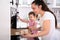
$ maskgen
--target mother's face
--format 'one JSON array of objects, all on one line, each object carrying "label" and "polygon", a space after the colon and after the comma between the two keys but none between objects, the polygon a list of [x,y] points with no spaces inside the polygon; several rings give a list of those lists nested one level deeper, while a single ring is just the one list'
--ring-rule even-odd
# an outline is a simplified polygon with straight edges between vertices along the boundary
[{"label": "mother's face", "polygon": [[37,14],[38,14],[40,10],[40,9],[37,5],[33,4],[32,3],[31,7],[36,15]]}]

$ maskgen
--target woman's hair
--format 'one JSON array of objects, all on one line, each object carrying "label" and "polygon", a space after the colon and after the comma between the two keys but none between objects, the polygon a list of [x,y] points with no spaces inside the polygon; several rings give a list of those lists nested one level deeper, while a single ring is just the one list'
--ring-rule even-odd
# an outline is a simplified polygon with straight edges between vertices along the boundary
[{"label": "woman's hair", "polygon": [[42,5],[42,10],[51,12],[54,16],[55,18],[55,28],[57,28],[57,20],[55,15],[47,6],[43,0],[35,0],[31,3],[34,4],[38,6]]},{"label": "woman's hair", "polygon": [[28,15],[33,15],[34,17],[38,17],[37,16],[34,12],[31,11],[31,13],[30,11]]}]

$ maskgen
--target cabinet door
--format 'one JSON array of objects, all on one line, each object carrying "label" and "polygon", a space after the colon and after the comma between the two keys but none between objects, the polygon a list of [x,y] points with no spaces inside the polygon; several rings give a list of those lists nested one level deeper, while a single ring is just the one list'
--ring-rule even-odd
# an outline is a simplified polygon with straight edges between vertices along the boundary
[{"label": "cabinet door", "polygon": [[56,16],[57,20],[57,28],[60,28],[60,8],[53,8],[52,10]]}]

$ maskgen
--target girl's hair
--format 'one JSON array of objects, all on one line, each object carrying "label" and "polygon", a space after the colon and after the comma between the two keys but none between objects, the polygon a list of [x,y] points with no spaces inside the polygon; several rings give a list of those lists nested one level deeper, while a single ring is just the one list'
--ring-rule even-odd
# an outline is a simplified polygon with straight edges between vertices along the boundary
[{"label": "girl's hair", "polygon": [[44,2],[43,0],[35,0],[31,3],[37,5],[38,6],[42,5],[42,10],[51,12],[54,16],[55,18],[55,28],[57,28],[57,20],[55,15],[47,6]]},{"label": "girl's hair", "polygon": [[31,11],[31,13],[30,11],[28,15],[34,15],[32,16],[37,17],[35,13]]}]

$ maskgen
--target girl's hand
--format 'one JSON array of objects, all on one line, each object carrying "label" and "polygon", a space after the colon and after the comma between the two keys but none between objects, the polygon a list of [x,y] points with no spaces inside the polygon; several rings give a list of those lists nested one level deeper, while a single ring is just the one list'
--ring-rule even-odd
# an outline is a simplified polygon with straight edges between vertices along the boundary
[{"label": "girl's hand", "polygon": [[18,17],[17,15],[17,19],[20,19],[19,15]]}]

